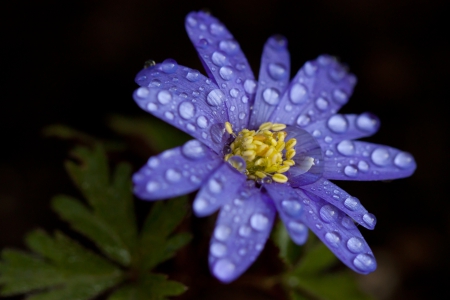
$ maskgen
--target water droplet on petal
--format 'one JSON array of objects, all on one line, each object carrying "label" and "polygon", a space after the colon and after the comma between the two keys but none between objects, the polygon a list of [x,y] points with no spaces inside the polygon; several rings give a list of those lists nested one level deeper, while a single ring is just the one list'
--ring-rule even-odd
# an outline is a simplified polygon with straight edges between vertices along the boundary
[{"label": "water droplet on petal", "polygon": [[302,206],[298,201],[292,200],[285,200],[281,202],[281,205],[284,212],[290,216],[295,218],[300,216],[302,211]]},{"label": "water droplet on petal", "polygon": [[229,61],[226,55],[221,51],[215,51],[212,55],[211,57],[212,61],[215,65],[220,67],[222,66],[229,65]]},{"label": "water droplet on petal", "polygon": [[222,35],[225,31],[225,27],[221,24],[216,23],[212,23],[210,26],[210,33],[215,36],[219,36]]},{"label": "water droplet on petal", "polygon": [[172,101],[172,94],[168,91],[166,90],[162,90],[158,93],[157,98],[158,102],[164,105]]},{"label": "water droplet on petal", "polygon": [[356,227],[353,221],[350,217],[346,216],[344,216],[341,221],[342,226],[347,229],[352,229],[356,228]]},{"label": "water droplet on petal", "polygon": [[216,227],[214,231],[214,236],[217,240],[221,241],[225,241],[230,236],[231,230],[230,228],[224,225],[220,225]]},{"label": "water droplet on petal", "polygon": [[245,69],[246,69],[246,64],[242,63],[237,63],[239,64],[235,64],[237,65],[235,66],[237,70],[242,71]]},{"label": "water droplet on petal", "polygon": [[241,121],[242,120],[245,118],[246,114],[244,112],[240,112],[242,113],[239,113],[238,117]]},{"label": "water droplet on petal", "polygon": [[240,227],[238,233],[239,231],[239,235],[243,237],[247,237],[250,236],[252,229],[248,226],[244,225]]},{"label": "water droplet on petal", "polygon": [[322,97],[320,97],[316,99],[315,104],[317,108],[318,109],[322,111],[328,110],[327,109],[329,104],[327,100]]},{"label": "water droplet on petal", "polygon": [[183,145],[181,149],[182,154],[186,156],[187,158],[196,160],[201,158],[205,156],[205,152],[203,147],[201,143],[197,140],[190,140]]},{"label": "water droplet on petal", "polygon": [[320,65],[325,66],[331,63],[332,59],[333,60],[331,56],[327,55],[322,55],[318,57],[317,61],[318,61]]},{"label": "water droplet on petal", "polygon": [[328,127],[332,132],[337,133],[343,133],[347,131],[348,127],[348,123],[346,119],[343,115],[336,114],[329,118],[327,123]]},{"label": "water droplet on petal", "polygon": [[207,96],[207,103],[211,106],[218,106],[222,104],[225,100],[226,98],[222,91],[218,89],[213,89]]},{"label": "water droplet on petal", "polygon": [[232,166],[239,172],[241,173],[245,173],[246,169],[246,161],[240,156],[237,155],[230,157],[227,162]]},{"label": "water droplet on petal", "polygon": [[411,154],[410,154],[406,152],[401,152],[397,154],[394,159],[394,163],[397,167],[405,169],[413,166],[414,159]]},{"label": "water droplet on petal", "polygon": [[178,171],[174,169],[168,169],[165,174],[165,177],[168,181],[172,182],[176,182],[180,180],[181,178],[181,173]]},{"label": "water droplet on petal", "polygon": [[156,111],[158,108],[158,106],[154,103],[151,102],[147,104],[147,110],[151,112]]},{"label": "water droplet on petal", "polygon": [[357,117],[356,124],[357,127],[361,130],[365,132],[373,133],[377,131],[380,123],[378,118],[374,115],[370,113],[363,113]]},{"label": "water droplet on petal", "polygon": [[374,150],[371,155],[372,162],[379,166],[385,166],[389,164],[390,164],[391,157],[389,152],[388,149],[384,148],[378,148]]},{"label": "water droplet on petal", "polygon": [[358,170],[356,166],[352,165],[347,165],[344,169],[344,174],[348,176],[349,177],[356,177],[358,174]]},{"label": "water droplet on petal", "polygon": [[180,103],[178,110],[179,113],[182,118],[187,120],[188,119],[192,118],[195,114],[195,107],[191,102],[187,101]]},{"label": "water droplet on petal", "polygon": [[244,104],[248,102],[248,97],[245,95],[243,95],[241,99],[242,103],[244,103]]},{"label": "water droplet on petal", "polygon": [[316,72],[318,68],[317,65],[313,62],[307,61],[309,62],[306,62],[303,68],[304,68],[305,73],[308,77],[312,77]]},{"label": "water droplet on petal", "polygon": [[265,102],[270,105],[277,105],[279,102],[279,93],[277,89],[273,88],[268,88],[264,90],[262,95]]},{"label": "water droplet on petal", "polygon": [[347,248],[353,253],[361,253],[365,251],[365,244],[363,240],[357,237],[351,237],[347,242]]},{"label": "water droplet on petal", "polygon": [[246,92],[250,94],[254,94],[256,92],[256,88],[257,84],[255,80],[250,79],[246,79],[244,83],[244,89]]},{"label": "water droplet on petal", "polygon": [[149,86],[156,87],[160,87],[161,83],[162,82],[158,79],[155,79],[151,80],[151,81]]},{"label": "water droplet on petal", "polygon": [[211,178],[208,182],[208,187],[211,192],[215,194],[217,194],[221,192],[223,188],[223,187],[222,183],[217,180],[216,178]]},{"label": "water droplet on petal", "polygon": [[177,62],[173,59],[167,59],[163,61],[161,65],[162,71],[167,74],[171,74],[177,71],[178,66]]},{"label": "water droplet on petal", "polygon": [[341,141],[337,146],[337,149],[340,154],[347,156],[351,156],[355,154],[356,150],[355,146],[353,142],[349,140],[343,140],[345,141]]},{"label": "water droplet on petal", "polygon": [[334,99],[336,103],[343,105],[347,103],[349,98],[347,94],[348,93],[346,93],[340,89],[337,89],[333,91],[333,99]]},{"label": "water droplet on petal", "polygon": [[374,215],[370,213],[367,213],[363,215],[363,219],[364,223],[366,223],[370,228],[374,228],[376,224],[377,220],[375,216]]},{"label": "water droplet on petal", "polygon": [[265,215],[258,213],[257,213],[253,215],[252,216],[250,220],[250,224],[254,229],[258,231],[262,231],[266,229],[269,225],[269,220]]},{"label": "water droplet on petal", "polygon": [[204,116],[199,116],[196,121],[197,125],[201,128],[206,128],[208,124],[208,121],[206,117]]},{"label": "water droplet on petal", "polygon": [[220,243],[213,243],[212,245],[211,243],[210,250],[211,254],[215,256],[216,257],[222,257],[226,254],[227,250],[226,246]]},{"label": "water droplet on petal", "polygon": [[287,77],[287,71],[286,67],[282,64],[278,63],[271,63],[267,65],[268,71],[268,72],[271,78],[278,81],[279,80],[281,80]]},{"label": "water droplet on petal", "polygon": [[236,98],[239,94],[239,89],[235,88],[232,88],[229,92],[229,93],[231,97]]},{"label": "water droplet on petal", "polygon": [[152,193],[158,190],[159,188],[159,183],[154,181],[151,181],[147,183],[146,188],[147,192]]},{"label": "water droplet on petal", "polygon": [[196,45],[198,48],[205,49],[209,46],[209,42],[206,39],[202,38],[200,39],[199,39]]},{"label": "water droplet on petal", "polygon": [[349,196],[344,202],[344,206],[348,209],[352,211],[354,211],[360,208],[360,200],[355,197]]},{"label": "water droplet on petal", "polygon": [[297,125],[301,126],[302,127],[303,127],[309,124],[310,122],[310,117],[308,115],[304,114],[300,115],[297,119]]},{"label": "water droplet on petal", "polygon": [[306,87],[302,84],[298,83],[294,83],[296,84],[293,84],[289,92],[289,98],[291,102],[295,104],[299,104],[304,103],[307,99],[307,91]]},{"label": "water droplet on petal", "polygon": [[164,114],[167,119],[172,120],[174,119],[174,114],[172,112],[168,111],[166,111],[165,114]]},{"label": "water droplet on petal", "polygon": [[152,157],[148,160],[147,164],[149,167],[153,169],[159,166],[160,162],[158,158],[154,157]]},{"label": "water droplet on petal", "polygon": [[280,35],[274,35],[269,38],[268,43],[273,49],[277,50],[281,50],[287,47],[287,40],[284,36]]},{"label": "water droplet on petal", "polygon": [[136,90],[136,96],[140,98],[146,98],[148,96],[149,92],[148,88],[144,87],[141,87]]},{"label": "water droplet on petal", "polygon": [[336,82],[338,82],[342,80],[345,76],[347,74],[347,70],[343,67],[340,65],[336,65],[329,70],[329,75],[332,80]]},{"label": "water droplet on petal", "polygon": [[187,24],[192,27],[198,26],[197,25],[197,21],[194,17],[190,16],[186,19]]},{"label": "water droplet on petal", "polygon": [[326,223],[334,222],[337,220],[338,216],[338,213],[337,208],[329,204],[325,204],[327,205],[322,206],[319,211],[321,219]]},{"label": "water droplet on petal", "polygon": [[219,49],[226,53],[230,55],[233,55],[237,53],[239,49],[239,45],[238,44],[235,40],[231,39],[227,40],[222,40],[219,44]]},{"label": "water droplet on petal", "polygon": [[222,79],[227,81],[233,78],[233,69],[231,67],[223,66],[225,67],[221,67],[219,71],[219,74]]},{"label": "water droplet on petal", "polygon": [[359,171],[363,172],[367,172],[369,170],[369,166],[368,163],[362,160],[358,162],[358,167]]},{"label": "water droplet on petal", "polygon": [[200,75],[199,71],[195,70],[189,70],[186,76],[186,79],[192,82],[195,82],[199,80],[200,76]]},{"label": "water droplet on petal", "polygon": [[219,279],[226,282],[230,281],[234,277],[234,273],[236,266],[231,262],[227,259],[219,259],[215,264],[213,268],[213,274]]},{"label": "water droplet on petal", "polygon": [[325,239],[328,243],[330,245],[334,247],[338,247],[340,244],[341,240],[341,236],[336,232],[329,232],[325,234]]},{"label": "water droplet on petal", "polygon": [[193,207],[195,212],[197,213],[201,213],[205,211],[208,207],[209,205],[208,201],[203,198],[197,198],[194,200]]},{"label": "water droplet on petal", "polygon": [[354,260],[353,261],[354,266],[359,270],[362,272],[366,273],[371,272],[375,270],[377,266],[375,259],[372,255],[368,254],[358,254]]}]

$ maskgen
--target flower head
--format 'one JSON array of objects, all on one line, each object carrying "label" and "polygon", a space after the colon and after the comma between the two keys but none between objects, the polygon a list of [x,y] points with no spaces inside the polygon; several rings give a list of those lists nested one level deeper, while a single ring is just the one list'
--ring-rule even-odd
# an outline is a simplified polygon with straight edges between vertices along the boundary
[{"label": "flower head", "polygon": [[179,65],[172,58],[146,68],[138,73],[135,81],[141,86],[134,92],[134,99],[142,109],[186,132],[195,138],[181,146],[150,158],[147,164],[134,175],[135,194],[142,199],[155,200],[173,197],[200,189],[193,203],[194,213],[198,216],[206,216],[220,210],[210,246],[209,262],[212,273],[222,282],[230,282],[242,274],[259,255],[270,233],[277,211],[294,243],[301,245],[306,242],[309,227],[342,262],[358,273],[366,274],[375,270],[376,262],[372,252],[354,223],[369,229],[374,228],[377,219],[362,206],[358,199],[350,195],[328,180],[386,180],[409,176],[414,172],[416,165],[412,155],[390,147],[355,140],[375,134],[379,126],[379,120],[372,114],[336,114],[340,107],[347,103],[357,79],[333,57],[324,54],[306,63],[289,82],[290,62],[286,38],[279,36],[270,37],[264,47],[258,80],[257,82],[239,45],[221,22],[205,12],[192,12],[186,18],[186,29],[206,70],[208,77],[193,69]]}]

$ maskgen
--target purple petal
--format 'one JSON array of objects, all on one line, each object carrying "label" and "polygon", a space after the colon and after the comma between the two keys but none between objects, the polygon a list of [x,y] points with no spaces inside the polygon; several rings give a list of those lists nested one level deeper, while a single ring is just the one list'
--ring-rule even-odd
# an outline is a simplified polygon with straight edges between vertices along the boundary
[{"label": "purple petal", "polygon": [[246,176],[240,173],[226,162],[221,165],[203,186],[197,195],[194,201],[193,206],[194,213],[199,217],[207,216],[213,213],[221,207],[225,203],[237,197],[237,192],[246,181]]},{"label": "purple petal", "polygon": [[253,101],[256,84],[253,74],[245,56],[240,48],[239,44],[235,41],[232,35],[221,22],[209,14],[202,12],[192,12],[186,17],[185,26],[188,34],[197,51],[202,62],[210,78],[214,79],[226,98],[226,105],[228,109],[229,120],[233,125],[235,130],[239,131],[248,125],[249,108]]},{"label": "purple petal", "polygon": [[281,100],[277,108],[270,118],[271,121],[278,122],[291,125],[294,124],[304,127],[319,120],[327,118],[336,113],[342,105],[346,103],[353,92],[353,88],[356,83],[356,77],[352,74],[348,74],[345,66],[337,62],[335,58],[323,54],[313,61],[308,61],[296,75],[283,95]]},{"label": "purple petal", "polygon": [[158,200],[182,195],[193,191],[197,189],[202,185],[204,181],[222,161],[220,157],[196,140],[190,140],[182,146],[165,151],[159,155],[151,157],[148,161],[146,165],[133,175],[134,192],[139,198],[147,200]]},{"label": "purple petal", "polygon": [[367,274],[374,271],[377,266],[376,261],[370,248],[357,228],[351,219],[334,206],[316,196],[305,193],[299,189],[295,189],[305,206],[305,212],[302,216],[302,220],[344,264],[358,273]]},{"label": "purple petal", "polygon": [[324,154],[325,163],[323,176],[328,179],[345,180],[388,180],[406,177],[411,175],[416,168],[416,164],[412,155],[391,147],[359,141],[344,140],[339,143],[331,145],[324,149]]},{"label": "purple petal", "polygon": [[[218,153],[222,150],[223,144],[224,122],[229,120],[226,113],[225,98],[222,92],[213,82],[196,71],[176,64],[173,60],[167,60],[164,62],[140,71],[136,78],[137,83],[142,86],[135,91],[133,96],[137,104],[144,110],[184,131],[207,145]],[[170,63],[175,70],[169,70],[164,66]]]},{"label": "purple petal", "polygon": [[325,201],[331,204],[348,215],[354,220],[363,226],[369,229],[374,229],[376,223],[376,219],[374,215],[368,212],[356,197],[351,196],[343,190],[331,182],[323,178],[314,183],[300,187],[302,190],[306,191],[310,194],[313,194],[321,198]]},{"label": "purple petal", "polygon": [[344,140],[351,140],[370,136],[377,132],[380,124],[379,119],[374,115],[370,113],[364,113],[359,115],[351,114],[336,114],[326,119],[320,120],[309,125],[303,128],[308,132],[316,139],[323,149],[326,149],[332,143],[337,143]]},{"label": "purple petal", "polygon": [[222,208],[218,217],[213,237],[210,244],[209,264],[212,273],[222,282],[227,283],[234,280],[247,270],[250,265],[255,261],[263,248],[270,234],[275,216],[275,208],[268,197],[261,193],[259,189],[246,187],[246,189],[242,190],[239,198],[232,200]]},{"label": "purple petal", "polygon": [[249,129],[255,129],[259,127],[259,125],[267,121],[274,110],[281,100],[281,97],[289,82],[290,72],[290,57],[287,48],[287,40],[281,36],[274,36],[269,38],[264,47],[258,80],[259,84],[257,90],[249,125]]},{"label": "purple petal", "polygon": [[264,186],[270,196],[275,204],[279,214],[292,240],[298,245],[302,245],[306,242],[308,235],[308,227],[301,221],[304,219],[303,214],[305,214],[304,209],[305,206],[301,199],[295,190],[286,184],[272,183],[274,184],[267,184]]}]

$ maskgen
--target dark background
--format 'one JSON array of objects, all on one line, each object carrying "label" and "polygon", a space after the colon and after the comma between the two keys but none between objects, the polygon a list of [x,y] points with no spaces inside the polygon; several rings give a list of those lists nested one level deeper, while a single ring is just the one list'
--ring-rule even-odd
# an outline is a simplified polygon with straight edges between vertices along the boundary
[{"label": "dark background", "polygon": [[[376,231],[361,230],[377,256],[379,267],[375,273],[361,278],[361,284],[380,299],[421,299],[446,298],[450,293],[448,289],[450,210],[448,177],[449,163],[449,111],[445,104],[449,101],[450,39],[445,27],[450,14],[443,0],[399,1],[369,1],[347,0],[281,2],[273,0],[229,1],[225,2],[128,0],[74,1],[13,1],[0,4],[1,93],[0,124],[0,246],[23,247],[22,238],[27,231],[38,226],[51,229],[61,225],[49,207],[49,199],[57,193],[76,193],[62,166],[69,147],[67,143],[42,137],[41,130],[48,124],[63,123],[101,137],[112,137],[105,124],[105,118],[112,113],[144,116],[130,96],[136,87],[133,79],[148,58],[158,61],[171,57],[181,64],[203,70],[184,30],[184,17],[189,11],[207,8],[225,24],[239,42],[256,74],[264,41],[275,32],[285,35],[289,41],[293,76],[303,63],[323,53],[333,54],[348,64],[358,80],[354,95],[342,111],[348,113],[372,112],[380,117],[382,126],[377,134],[367,140],[410,151],[415,157],[419,168],[412,177],[392,182],[343,182],[338,184],[363,202],[367,209],[378,217]],[[260,259],[272,259],[270,245]],[[206,271],[206,247],[200,263]],[[213,288],[225,289],[212,279],[204,279],[210,281]],[[194,286],[186,297],[199,297]],[[135,168],[144,163],[144,159],[138,158]],[[251,271],[262,266],[258,261]],[[260,299],[273,299],[273,294]]]}]

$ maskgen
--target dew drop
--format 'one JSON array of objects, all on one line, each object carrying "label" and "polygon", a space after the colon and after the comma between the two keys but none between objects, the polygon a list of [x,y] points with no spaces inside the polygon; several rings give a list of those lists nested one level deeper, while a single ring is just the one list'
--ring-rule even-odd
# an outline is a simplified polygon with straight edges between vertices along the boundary
[{"label": "dew drop", "polygon": [[211,137],[214,142],[218,144],[222,143],[222,138],[224,134],[224,131],[223,126],[222,126],[219,124],[215,124],[211,126],[210,131]]},{"label": "dew drop", "polygon": [[348,127],[348,123],[346,119],[343,115],[335,114],[337,115],[334,115],[328,119],[327,125],[330,130],[335,133],[343,133],[347,131]]},{"label": "dew drop", "polygon": [[213,178],[208,181],[208,187],[211,192],[215,194],[217,194],[221,192],[223,188],[222,183],[217,180],[216,178]]},{"label": "dew drop", "polygon": [[250,223],[251,227],[258,231],[262,231],[266,229],[269,225],[269,220],[265,215],[258,213],[257,213],[251,216]]},{"label": "dew drop", "polygon": [[414,159],[413,159],[412,155],[406,152],[401,152],[397,154],[394,159],[394,164],[398,167],[404,169],[409,168],[413,166]]},{"label": "dew drop", "polygon": [[160,162],[158,158],[154,157],[152,157],[148,160],[147,164],[149,167],[153,169],[159,166]]},{"label": "dew drop", "polygon": [[265,102],[270,105],[277,105],[279,102],[279,92],[277,89],[273,88],[268,88],[264,90],[262,95]]},{"label": "dew drop", "polygon": [[325,66],[330,64],[332,60],[332,57],[328,55],[322,55],[318,57],[317,61],[318,61],[320,65]]},{"label": "dew drop", "polygon": [[242,103],[245,103],[243,104],[248,103],[248,99],[250,99],[245,95],[243,95],[241,99]]},{"label": "dew drop", "polygon": [[199,116],[196,121],[197,125],[201,128],[206,128],[208,124],[208,121],[206,117],[204,116]]},{"label": "dew drop", "polygon": [[352,211],[358,210],[360,207],[360,200],[355,197],[349,196],[344,202],[344,206],[348,209]]},{"label": "dew drop", "polygon": [[281,204],[282,208],[285,213],[294,218],[300,216],[300,215],[302,211],[302,206],[298,201],[292,200],[285,200],[281,202]]},{"label": "dew drop", "polygon": [[297,125],[301,126],[302,127],[307,126],[310,122],[311,121],[309,116],[305,114],[300,115],[297,119]]},{"label": "dew drop", "polygon": [[195,114],[195,107],[191,102],[187,101],[180,103],[178,110],[179,113],[182,118],[188,120],[186,119],[191,119]]},{"label": "dew drop", "polygon": [[289,104],[286,104],[284,108],[285,110],[285,111],[289,112],[292,111],[293,107]]},{"label": "dew drop", "polygon": [[239,49],[239,45],[238,44],[235,40],[231,39],[227,40],[222,40],[219,44],[219,49],[226,53],[230,55],[233,55],[237,53]]},{"label": "dew drop", "polygon": [[178,171],[174,169],[168,169],[165,174],[165,177],[168,181],[172,182],[176,182],[180,180],[181,178],[181,173]]},{"label": "dew drop", "polygon": [[242,71],[246,69],[246,64],[242,63],[238,63],[237,65],[236,63],[236,69],[240,71]]},{"label": "dew drop", "polygon": [[213,89],[207,96],[207,103],[211,106],[218,106],[222,104],[225,99],[225,96],[222,91],[218,89]]},{"label": "dew drop", "polygon": [[299,104],[304,103],[307,99],[307,91],[306,87],[302,84],[298,83],[294,83],[296,84],[293,84],[289,92],[289,98],[291,102],[295,104]]},{"label": "dew drop", "polygon": [[160,87],[161,83],[162,82],[158,79],[155,79],[151,80],[151,81],[149,86],[156,87]]},{"label": "dew drop", "polygon": [[197,140],[191,140],[187,142],[182,146],[181,151],[183,155],[190,159],[196,160],[201,158],[205,156],[205,152],[203,147],[201,143]]},{"label": "dew drop", "polygon": [[207,209],[209,205],[208,201],[203,198],[197,198],[194,200],[193,207],[194,211],[197,213],[202,214]]},{"label": "dew drop", "polygon": [[136,90],[136,96],[140,98],[146,98],[148,96],[149,92],[148,88],[144,87],[141,87]]},{"label": "dew drop", "polygon": [[222,79],[227,81],[231,79],[232,79],[233,75],[234,75],[233,70],[231,67],[223,66],[225,67],[221,67],[219,71],[219,74]]},{"label": "dew drop", "polygon": [[152,193],[158,190],[159,188],[159,183],[154,181],[151,181],[147,183],[146,188],[147,192]]},{"label": "dew drop", "polygon": [[255,80],[250,79],[246,79],[244,83],[244,89],[246,92],[250,94],[254,94],[256,92],[256,88],[257,84]]},{"label": "dew drop", "polygon": [[347,165],[344,169],[344,174],[349,177],[356,177],[358,174],[358,168],[357,170],[356,166],[352,165]]},{"label": "dew drop", "polygon": [[350,156],[354,155],[356,150],[353,142],[349,140],[343,140],[345,141],[341,141],[337,146],[337,149],[339,153],[346,156]]},{"label": "dew drop", "polygon": [[363,113],[358,116],[356,120],[356,126],[361,130],[365,132],[368,132],[373,133],[378,130],[380,122],[376,116],[370,113]]},{"label": "dew drop", "polygon": [[239,94],[239,89],[235,88],[231,88],[233,89],[230,89],[229,93],[231,97],[236,98]]},{"label": "dew drop", "polygon": [[333,98],[336,103],[343,105],[347,103],[349,98],[347,94],[343,90],[339,89],[337,89],[333,91]]},{"label": "dew drop", "polygon": [[389,164],[390,164],[390,155],[389,151],[385,148],[378,148],[374,150],[371,155],[372,162],[379,166],[385,166]]},{"label": "dew drop", "polygon": [[312,136],[317,138],[321,136],[321,131],[316,129],[316,130],[313,131]]},{"label": "dew drop", "polygon": [[231,231],[231,230],[228,226],[222,225],[220,225],[216,227],[214,231],[214,236],[217,240],[222,241],[223,241],[227,240],[230,235]]},{"label": "dew drop", "polygon": [[199,80],[200,76],[200,75],[199,71],[195,70],[191,70],[187,72],[186,79],[190,81],[191,82],[195,82]]},{"label": "dew drop", "polygon": [[187,24],[191,27],[193,27],[197,26],[197,21],[194,17],[190,16],[186,19]]},{"label": "dew drop", "polygon": [[305,73],[308,77],[312,77],[316,72],[318,68],[316,64],[313,62],[307,61],[309,62],[306,62],[303,68]]},{"label": "dew drop", "polygon": [[240,236],[245,237],[246,237],[250,236],[252,229],[248,226],[244,225],[240,227],[238,232]]},{"label": "dew drop", "polygon": [[226,55],[221,51],[215,51],[212,55],[211,57],[212,61],[215,65],[220,67],[222,66],[229,65],[229,61]]},{"label": "dew drop", "polygon": [[287,75],[287,70],[285,66],[283,64],[277,63],[271,63],[267,65],[268,71],[268,72],[271,78],[277,81],[286,78],[288,74]]},{"label": "dew drop", "polygon": [[158,107],[155,103],[149,102],[147,105],[147,110],[151,112],[153,112],[157,110],[158,108]]},{"label": "dew drop", "polygon": [[347,248],[353,253],[360,253],[364,251],[365,249],[365,244],[363,240],[357,237],[351,237],[347,242]]},{"label": "dew drop", "polygon": [[165,117],[169,120],[173,120],[174,118],[174,114],[172,112],[168,111],[166,111],[164,115],[165,115]]},{"label": "dew drop", "polygon": [[225,27],[221,24],[216,23],[212,23],[210,26],[210,32],[212,35],[217,36],[222,35],[225,31]]},{"label": "dew drop", "polygon": [[216,257],[222,257],[226,254],[227,250],[226,246],[220,243],[212,243],[210,247],[210,253]]},{"label": "dew drop", "polygon": [[338,233],[334,232],[327,232],[325,235],[325,239],[328,243],[330,245],[333,247],[337,247],[339,246],[341,241],[341,237]]},{"label": "dew drop", "polygon": [[231,157],[230,157],[227,162],[232,166],[239,172],[241,173],[245,173],[246,169],[246,163],[244,159],[240,156],[236,155]]},{"label": "dew drop", "polygon": [[375,259],[372,255],[368,254],[358,254],[354,260],[353,261],[354,266],[359,270],[362,272],[366,273],[371,272],[375,270],[377,266]]},{"label": "dew drop", "polygon": [[164,105],[169,103],[172,99],[172,94],[168,91],[166,90],[162,90],[158,93],[157,98],[158,102]]},{"label": "dew drop", "polygon": [[352,229],[356,228],[356,227],[353,221],[350,217],[344,216],[341,221],[342,226],[347,229]]},{"label": "dew drop", "polygon": [[173,59],[167,59],[163,61],[161,65],[162,71],[167,74],[171,74],[177,71],[178,66],[177,62]]},{"label": "dew drop", "polygon": [[338,217],[338,213],[337,209],[333,206],[329,204],[325,204],[327,205],[322,206],[319,211],[321,219],[326,223],[334,222],[336,221]]},{"label": "dew drop", "polygon": [[320,97],[316,99],[315,104],[315,105],[319,110],[324,111],[328,109],[329,104],[327,100],[322,97]]},{"label": "dew drop", "polygon": [[363,219],[364,223],[370,227],[370,228],[374,228],[376,224],[377,221],[375,216],[374,215],[370,213],[367,213],[363,215]]},{"label": "dew drop", "polygon": [[233,279],[235,275],[234,272],[236,268],[236,266],[231,262],[227,259],[221,259],[216,262],[216,263],[213,268],[213,274],[219,279],[223,281],[227,282]]},{"label": "dew drop", "polygon": [[242,120],[245,118],[246,114],[244,112],[240,112],[242,113],[239,113],[238,117],[241,121]]},{"label": "dew drop", "polygon": [[308,230],[306,226],[303,223],[294,221],[290,221],[287,225],[291,237],[296,244],[301,245],[305,243],[308,236]]},{"label": "dew drop", "polygon": [[369,170],[369,166],[368,163],[362,160],[358,162],[358,167],[359,171],[363,172],[367,172]]},{"label": "dew drop", "polygon": [[347,73],[346,69],[340,65],[336,65],[329,70],[329,75],[332,80],[336,82],[338,82],[342,80],[345,76]]}]

